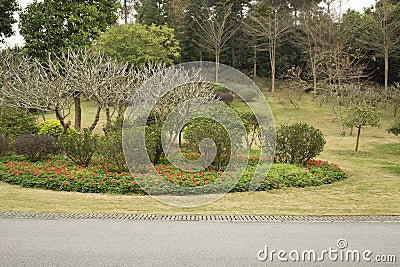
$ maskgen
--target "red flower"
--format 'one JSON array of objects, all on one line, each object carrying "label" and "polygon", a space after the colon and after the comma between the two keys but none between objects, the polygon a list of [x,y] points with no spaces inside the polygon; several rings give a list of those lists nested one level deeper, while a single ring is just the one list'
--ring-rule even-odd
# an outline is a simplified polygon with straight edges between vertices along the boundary
[{"label": "red flower", "polygon": [[138,182],[134,181],[130,183],[133,185],[137,185],[137,183]]}]

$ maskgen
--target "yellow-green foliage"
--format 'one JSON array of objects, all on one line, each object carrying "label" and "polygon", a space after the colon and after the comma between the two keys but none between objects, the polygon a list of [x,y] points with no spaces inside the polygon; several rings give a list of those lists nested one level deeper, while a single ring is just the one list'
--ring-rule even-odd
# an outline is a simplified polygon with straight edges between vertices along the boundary
[{"label": "yellow-green foliage", "polygon": [[[61,121],[55,120],[48,120],[43,122],[42,122],[37,125],[38,132],[37,133],[41,135],[46,135],[51,136],[55,138],[58,138],[63,132],[63,127],[60,122]],[[67,134],[75,133],[79,133],[71,126],[70,125],[67,131]]]}]

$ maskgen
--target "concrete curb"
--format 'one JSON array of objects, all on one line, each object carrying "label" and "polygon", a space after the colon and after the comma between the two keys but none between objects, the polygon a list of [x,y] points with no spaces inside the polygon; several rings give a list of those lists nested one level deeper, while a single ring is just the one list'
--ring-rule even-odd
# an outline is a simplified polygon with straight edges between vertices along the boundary
[{"label": "concrete curb", "polygon": [[154,215],[132,214],[74,214],[52,213],[21,212],[7,211],[0,211],[0,218],[13,219],[40,219],[49,220],[72,219],[86,219],[109,220],[123,220],[146,221],[201,221],[234,222],[400,222],[400,216],[275,216],[253,215]]}]

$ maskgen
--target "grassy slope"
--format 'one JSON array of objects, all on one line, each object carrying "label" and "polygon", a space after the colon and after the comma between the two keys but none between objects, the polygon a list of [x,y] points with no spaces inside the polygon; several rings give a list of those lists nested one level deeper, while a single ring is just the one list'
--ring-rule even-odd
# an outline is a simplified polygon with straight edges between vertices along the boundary
[{"label": "grassy slope", "polygon": [[[319,187],[298,189],[288,189],[265,192],[229,194],[223,198],[211,204],[197,208],[178,208],[165,205],[147,196],[123,196],[66,192],[58,192],[23,188],[0,182],[0,210],[81,213],[144,213],[167,214],[257,214],[280,215],[400,215],[400,138],[386,133],[386,129],[393,121],[389,113],[384,114],[381,128],[365,128],[361,133],[360,153],[353,152],[355,144],[355,136],[340,136],[336,124],[332,120],[332,114],[328,106],[321,107],[317,101],[313,101],[311,96],[305,96],[300,105],[300,110],[295,110],[282,96],[269,97],[269,102],[275,117],[276,125],[286,122],[290,123],[300,121],[306,121],[322,130],[328,140],[324,151],[318,158],[337,163],[350,173],[351,177],[347,180]],[[84,116],[90,117],[88,112],[84,110]]]}]

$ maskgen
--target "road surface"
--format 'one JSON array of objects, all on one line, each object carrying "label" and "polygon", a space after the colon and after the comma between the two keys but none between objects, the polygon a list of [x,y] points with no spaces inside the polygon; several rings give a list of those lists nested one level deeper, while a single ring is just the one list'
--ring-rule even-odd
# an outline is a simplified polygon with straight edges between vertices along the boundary
[{"label": "road surface", "polygon": [[[400,266],[400,222],[237,222],[216,222],[115,220],[67,219],[52,220],[38,219],[24,219],[2,218],[0,222],[0,266],[372,266]],[[378,263],[375,256],[380,256],[380,260],[393,261],[390,263]],[[314,263],[311,250],[315,252],[315,257],[323,260]],[[352,262],[357,259],[354,253],[360,253],[360,262]]]}]

